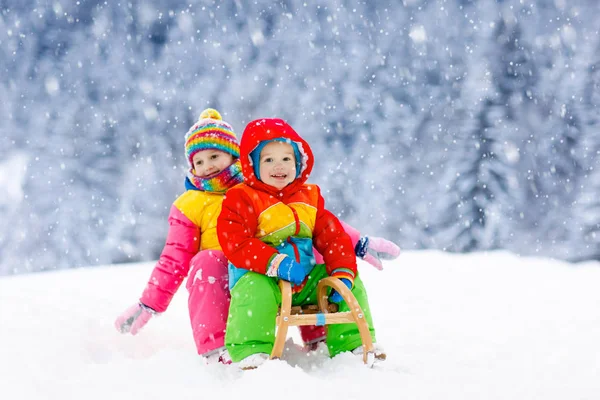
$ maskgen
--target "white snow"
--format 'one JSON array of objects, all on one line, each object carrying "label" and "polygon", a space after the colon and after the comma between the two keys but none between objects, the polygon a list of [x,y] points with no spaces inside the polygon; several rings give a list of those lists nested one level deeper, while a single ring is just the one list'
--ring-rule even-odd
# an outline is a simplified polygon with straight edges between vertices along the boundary
[{"label": "white snow", "polygon": [[387,350],[388,360],[372,369],[365,368],[358,357],[346,353],[330,360],[321,355],[306,355],[296,346],[297,334],[290,336],[283,360],[270,361],[255,371],[240,371],[233,365],[204,365],[196,354],[187,317],[187,292],[182,286],[166,314],[152,320],[137,337],[118,334],[112,325],[116,316],[139,297],[154,263],[107,266],[0,278],[0,399],[102,399],[178,400],[189,399],[392,399],[529,400],[600,399],[600,262],[574,265],[546,259],[522,258],[503,252],[454,255],[434,251],[404,252],[397,260],[385,262],[382,273],[361,261],[360,269],[368,289],[379,341]]}]

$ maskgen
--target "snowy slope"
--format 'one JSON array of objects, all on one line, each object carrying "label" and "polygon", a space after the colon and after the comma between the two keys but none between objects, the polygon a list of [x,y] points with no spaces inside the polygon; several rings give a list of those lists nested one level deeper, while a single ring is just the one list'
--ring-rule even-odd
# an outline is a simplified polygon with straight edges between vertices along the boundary
[{"label": "snowy slope", "polygon": [[344,354],[330,360],[320,355],[305,355],[294,344],[295,334],[289,338],[290,349],[284,353],[284,360],[271,361],[257,370],[241,372],[235,366],[203,365],[195,353],[187,318],[185,287],[178,293],[167,313],[151,321],[137,337],[117,334],[112,325],[115,316],[138,297],[154,264],[150,263],[100,267],[0,278],[0,399],[178,399],[301,399],[319,397],[326,399],[537,399],[600,399],[600,263],[590,263],[577,266],[545,259],[520,258],[506,253],[455,255],[429,251],[404,253],[398,260],[387,262],[382,273],[361,262],[360,268],[369,291],[379,342],[385,346],[389,360],[373,369],[366,369],[355,356]]}]

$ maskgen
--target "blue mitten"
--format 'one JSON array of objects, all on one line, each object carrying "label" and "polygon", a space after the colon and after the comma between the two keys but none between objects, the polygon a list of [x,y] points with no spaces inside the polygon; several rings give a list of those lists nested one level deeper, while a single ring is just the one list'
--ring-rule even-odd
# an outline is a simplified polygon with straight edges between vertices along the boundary
[{"label": "blue mitten", "polygon": [[300,285],[304,280],[306,276],[306,273],[302,265],[297,262],[288,256],[284,256],[279,263],[277,271],[277,276],[281,279],[288,281],[296,285]]},{"label": "blue mitten", "polygon": [[[339,303],[343,301],[343,297],[336,291],[332,290],[329,300],[334,303]],[[352,289],[352,282],[348,279],[344,278],[340,278],[341,282],[345,284],[348,288],[348,289]]]}]

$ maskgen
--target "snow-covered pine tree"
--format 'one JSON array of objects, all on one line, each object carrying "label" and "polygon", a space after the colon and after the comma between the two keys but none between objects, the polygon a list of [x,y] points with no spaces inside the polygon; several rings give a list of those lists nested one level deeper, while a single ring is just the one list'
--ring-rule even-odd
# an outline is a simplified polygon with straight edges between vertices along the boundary
[{"label": "snow-covered pine tree", "polygon": [[585,138],[583,149],[585,156],[582,160],[585,172],[578,182],[577,198],[574,204],[574,214],[572,220],[568,222],[572,232],[571,247],[576,250],[570,254],[570,258],[577,261],[591,259],[600,260],[600,136],[597,132],[600,132],[600,60],[598,56],[600,48],[600,41],[597,41],[595,54],[596,62],[591,64],[588,68],[586,75],[582,109],[585,128],[588,133]]}]

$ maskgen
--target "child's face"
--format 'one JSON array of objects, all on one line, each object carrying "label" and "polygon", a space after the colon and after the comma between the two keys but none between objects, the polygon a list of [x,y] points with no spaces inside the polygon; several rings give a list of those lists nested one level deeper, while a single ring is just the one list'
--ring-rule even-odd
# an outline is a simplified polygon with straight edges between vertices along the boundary
[{"label": "child's face", "polygon": [[294,180],[296,176],[296,162],[292,145],[288,143],[278,141],[274,141],[265,145],[260,154],[259,170],[261,181],[280,190],[286,186]]},{"label": "child's face", "polygon": [[192,158],[195,175],[202,178],[206,178],[218,174],[234,162],[234,157],[230,154],[226,152],[214,149],[198,151]]}]

